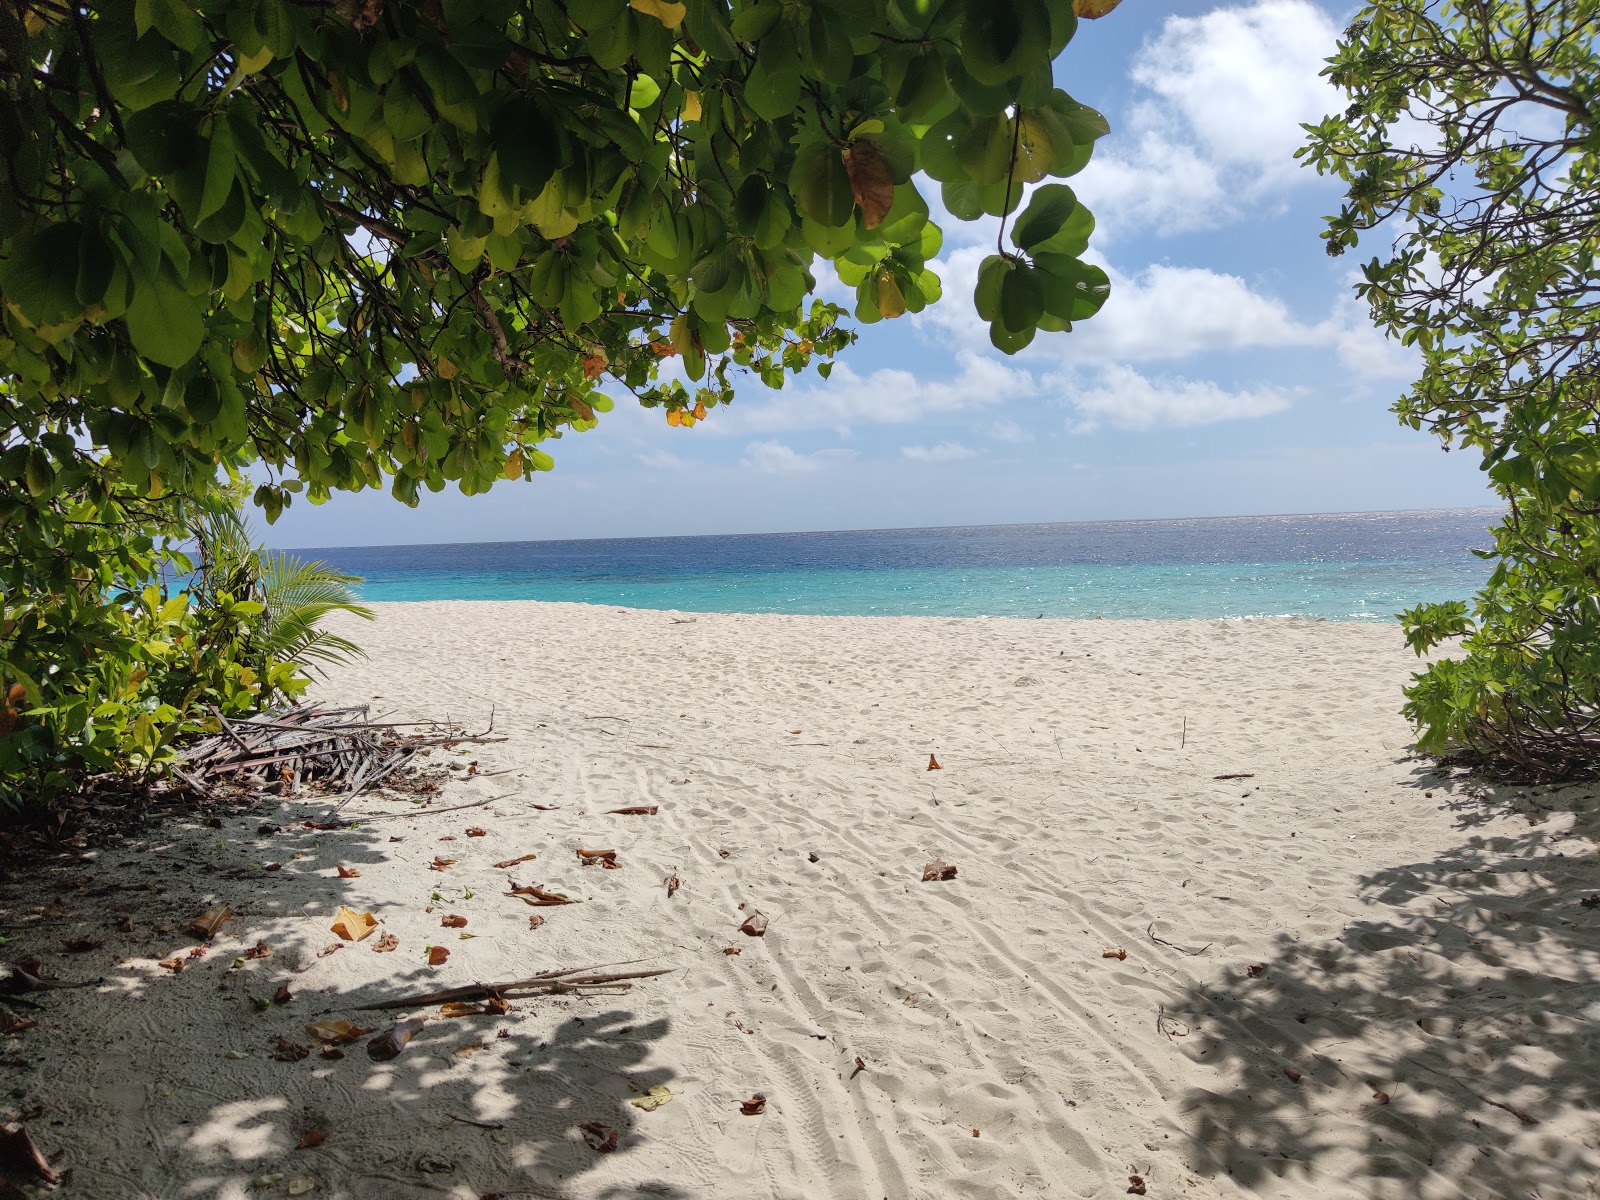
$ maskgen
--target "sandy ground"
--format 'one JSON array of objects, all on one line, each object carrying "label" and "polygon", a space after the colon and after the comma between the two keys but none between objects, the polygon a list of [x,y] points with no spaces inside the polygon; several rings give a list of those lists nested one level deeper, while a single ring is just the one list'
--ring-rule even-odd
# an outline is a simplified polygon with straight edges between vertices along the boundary
[{"label": "sandy ground", "polygon": [[[377,625],[355,629],[372,659],[337,673],[318,693],[400,715],[488,722],[508,740],[444,754],[454,778],[424,810],[396,798],[363,798],[356,829],[257,834],[258,824],[320,814],[312,803],[161,825],[126,844],[50,861],[0,886],[5,958],[38,954],[62,978],[105,977],[100,987],[38,995],[37,1026],[0,1039],[0,1117],[25,1120],[76,1198],[253,1197],[968,1198],[1122,1196],[1141,1183],[1149,1197],[1594,1197],[1600,1188],[1600,907],[1593,907],[1600,802],[1594,789],[1475,791],[1409,755],[1397,691],[1414,665],[1396,629],[1306,622],[1103,622],[698,615],[517,602],[380,605]],[[279,1036],[305,1044],[307,1022],[402,993],[625,959],[673,969],[624,995],[520,1001],[508,1016],[432,1020],[399,1059],[275,1059]],[[320,958],[338,904],[373,911],[399,948],[374,954],[375,937]],[[237,912],[206,955],[175,976],[156,962],[195,944],[182,929],[199,910],[225,901]],[[569,893],[582,904],[534,910],[506,894],[508,878]],[[619,1131],[614,1152],[591,1150],[579,1130],[588,1121]],[[616,849],[620,870],[580,866],[578,847]],[[658,1085],[674,1097],[655,1112],[628,1103]],[[932,859],[956,865],[954,880],[922,882]],[[739,932],[756,910],[770,920],[764,938]],[[62,941],[87,935],[105,946],[69,955]],[[272,957],[234,962],[260,940]],[[261,1006],[283,984],[294,1000]]]}]

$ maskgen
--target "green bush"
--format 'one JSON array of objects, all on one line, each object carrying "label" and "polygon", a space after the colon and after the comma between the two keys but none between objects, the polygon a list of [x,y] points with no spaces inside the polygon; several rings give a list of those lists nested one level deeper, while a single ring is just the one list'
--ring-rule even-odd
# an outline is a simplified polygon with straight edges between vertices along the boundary
[{"label": "green bush", "polygon": [[[169,760],[180,738],[216,726],[216,713],[238,716],[302,693],[309,683],[304,666],[360,653],[352,644],[316,628],[319,620],[335,608],[371,615],[351,602],[350,578],[284,555],[264,555],[252,546],[233,512],[202,513],[183,503],[132,496],[103,477],[89,477],[72,491],[30,497],[22,487],[0,485],[0,804],[14,811],[47,801],[101,772],[149,774]],[[175,547],[184,538],[197,543],[199,564]]]}]

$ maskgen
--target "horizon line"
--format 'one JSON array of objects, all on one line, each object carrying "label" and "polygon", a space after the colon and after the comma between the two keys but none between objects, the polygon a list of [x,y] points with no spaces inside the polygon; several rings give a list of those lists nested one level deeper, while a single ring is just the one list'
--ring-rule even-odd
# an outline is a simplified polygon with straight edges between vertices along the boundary
[{"label": "horizon line", "polygon": [[1286,513],[1243,513],[1206,516],[1120,518],[1080,520],[1001,522],[960,525],[866,527],[815,530],[778,530],[761,532],[640,535],[614,535],[599,537],[562,537],[503,539],[472,539],[448,542],[409,542],[306,546],[270,546],[273,551],[298,552],[367,549],[423,548],[468,545],[529,545],[550,543],[748,538],[887,533],[938,532],[971,529],[1002,529],[1032,526],[1073,525],[1147,524],[1282,518],[1422,515],[1436,513],[1501,512],[1494,505],[1437,508],[1356,510]]}]

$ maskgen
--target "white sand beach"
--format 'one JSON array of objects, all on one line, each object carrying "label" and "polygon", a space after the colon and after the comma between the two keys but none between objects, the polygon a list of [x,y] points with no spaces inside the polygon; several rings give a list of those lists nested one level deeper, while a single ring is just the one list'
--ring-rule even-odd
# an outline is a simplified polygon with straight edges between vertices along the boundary
[{"label": "white sand beach", "polygon": [[[1416,665],[1396,628],[1293,620],[1185,622],[699,615],[527,602],[380,604],[376,623],[339,622],[372,656],[331,676],[316,694],[403,717],[451,717],[507,738],[442,754],[455,776],[428,805],[363,796],[357,829],[257,834],[257,825],[324,812],[309,802],[161,828],[130,846],[51,866],[54,894],[5,897],[9,958],[38,953],[61,978],[104,974],[102,987],[44,994],[35,1027],[0,1041],[0,1116],[25,1119],[76,1197],[389,1197],[743,1200],[1149,1197],[1594,1197],[1600,1184],[1600,910],[1579,905],[1595,881],[1593,790],[1469,789],[1411,754],[1398,691]],[[398,1059],[274,1059],[275,1040],[364,1001],[569,966],[630,961],[672,970],[621,995],[519,1001],[508,1016],[432,1020]],[[199,909],[225,901],[237,912],[206,956],[176,976],[156,963],[193,945],[182,928]],[[376,937],[320,958],[338,904],[373,912],[399,948],[373,954]],[[568,893],[582,904],[535,909],[506,894],[508,878]],[[581,865],[577,848],[615,849],[620,870]],[[587,1121],[619,1131],[614,1152],[585,1144]],[[59,942],[88,932],[105,947],[68,956]],[[658,1085],[673,1099],[653,1112],[628,1103]],[[954,879],[922,881],[931,860],[954,864]],[[757,910],[769,921],[763,938],[739,930]],[[444,966],[425,965],[428,945],[450,949]],[[233,964],[261,940],[272,957]],[[283,983],[294,1000],[257,1009]]]}]

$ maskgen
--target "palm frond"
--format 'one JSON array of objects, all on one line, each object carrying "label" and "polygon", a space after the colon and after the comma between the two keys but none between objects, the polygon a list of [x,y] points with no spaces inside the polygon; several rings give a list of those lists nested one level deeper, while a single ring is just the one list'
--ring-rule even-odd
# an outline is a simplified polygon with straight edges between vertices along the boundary
[{"label": "palm frond", "polygon": [[262,595],[267,609],[267,649],[273,656],[304,663],[312,660],[330,666],[366,655],[359,646],[347,639],[317,628],[329,614],[342,611],[367,620],[374,618],[370,609],[357,603],[351,587],[360,578],[336,572],[320,561],[306,560],[280,551],[261,558]]}]

